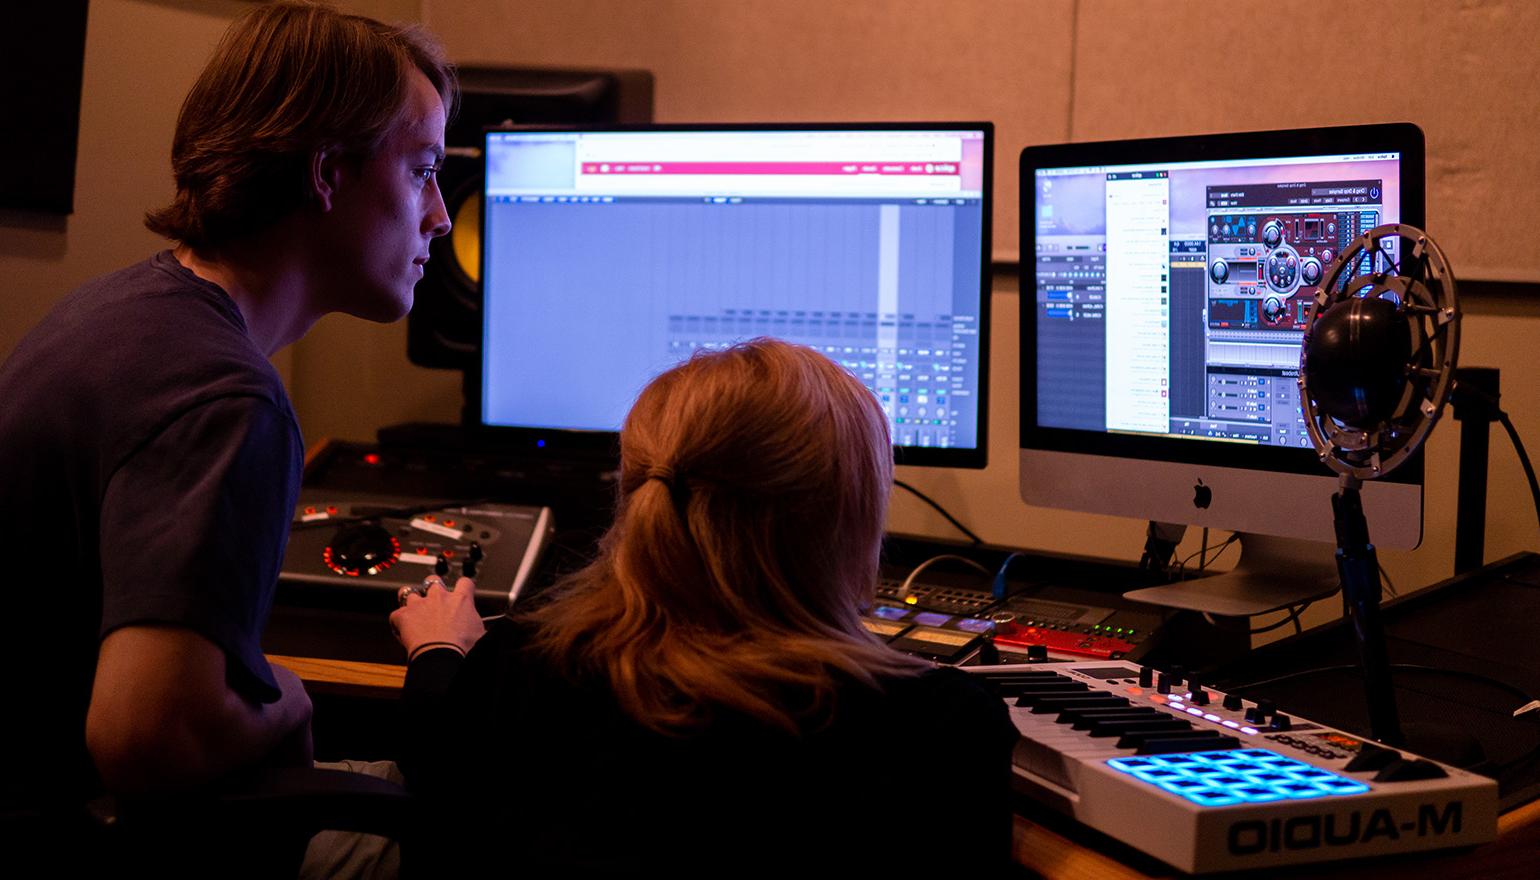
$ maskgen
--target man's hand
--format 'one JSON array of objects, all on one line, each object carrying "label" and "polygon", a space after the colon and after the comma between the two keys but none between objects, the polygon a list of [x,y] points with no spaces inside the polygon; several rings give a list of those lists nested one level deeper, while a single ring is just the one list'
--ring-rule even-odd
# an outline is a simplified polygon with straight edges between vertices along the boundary
[{"label": "man's hand", "polygon": [[447,643],[466,653],[485,634],[485,627],[474,605],[475,581],[463,577],[458,580],[453,591],[447,590],[440,578],[433,576],[426,580],[427,587],[423,595],[408,591],[404,592],[404,604],[390,615],[390,622],[398,640],[406,650],[409,658],[413,657],[417,649],[432,643]]},{"label": "man's hand", "polygon": [[174,626],[127,626],[111,632],[101,643],[86,724],[86,745],[107,789],[119,794],[143,794],[189,790],[212,782],[238,769],[265,761],[302,764],[309,761],[311,703],[299,679],[290,671],[274,667],[281,694],[278,702],[259,705],[232,691],[226,680],[226,656],[217,645],[192,630]]}]

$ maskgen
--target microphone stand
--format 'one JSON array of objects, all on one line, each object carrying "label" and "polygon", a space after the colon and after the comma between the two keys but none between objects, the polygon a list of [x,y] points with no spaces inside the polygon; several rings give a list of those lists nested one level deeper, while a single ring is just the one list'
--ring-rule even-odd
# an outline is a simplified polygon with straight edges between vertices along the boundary
[{"label": "microphone stand", "polygon": [[1361,481],[1349,474],[1343,474],[1332,500],[1337,544],[1336,560],[1343,593],[1345,611],[1352,625],[1358,645],[1366,692],[1371,734],[1376,741],[1391,747],[1405,746],[1405,738],[1399,721],[1380,611],[1381,583],[1375,547],[1371,544],[1359,492]]}]

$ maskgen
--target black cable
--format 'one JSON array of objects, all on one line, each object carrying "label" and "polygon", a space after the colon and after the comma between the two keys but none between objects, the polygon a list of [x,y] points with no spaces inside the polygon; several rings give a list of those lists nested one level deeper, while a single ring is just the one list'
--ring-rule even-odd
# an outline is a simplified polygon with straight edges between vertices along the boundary
[{"label": "black cable", "polygon": [[[1261,627],[1246,630],[1247,636],[1269,632],[1292,623],[1297,633],[1302,632],[1302,625],[1299,617],[1318,600],[1312,600],[1297,607],[1289,606],[1279,610],[1287,610],[1288,614],[1284,618]],[[1204,619],[1217,628],[1221,628],[1210,612],[1203,612]]]},{"label": "black cable", "polygon": [[[1183,580],[1187,577],[1186,566],[1193,558],[1206,553],[1210,549],[1217,551],[1212,559],[1205,559],[1206,564],[1217,561],[1220,554],[1232,544],[1239,540],[1239,533],[1233,533],[1225,541],[1213,548],[1208,547],[1206,535],[1203,540],[1203,545],[1198,551],[1194,551],[1177,563],[1176,570],[1176,580]],[[1195,574],[1201,574],[1206,566],[1200,565]]]},{"label": "black cable", "polygon": [[1521,439],[1508,414],[1500,405],[1500,398],[1472,385],[1461,385],[1460,390],[1467,394],[1477,397],[1484,401],[1496,415],[1497,420],[1502,424],[1509,437],[1526,475],[1536,512],[1537,524],[1540,524],[1540,481],[1537,480],[1534,468]]},{"label": "black cable", "polygon": [[1399,595],[1394,583],[1383,564],[1379,564],[1378,569],[1382,582],[1382,588],[1384,592],[1389,594],[1393,598],[1398,598]]},{"label": "black cable", "polygon": [[952,525],[969,538],[973,546],[978,546],[984,543],[980,537],[966,527],[935,501],[911,485],[896,479],[893,481],[895,486],[906,490],[934,509]]},{"label": "black cable", "polygon": [[1297,607],[1291,606],[1286,607],[1287,612],[1286,616],[1270,624],[1248,630],[1248,634],[1252,635],[1269,632],[1284,627],[1292,622],[1297,634],[1303,631],[1299,616],[1314,602],[1308,602]]},{"label": "black cable", "polygon": [[1499,419],[1508,434],[1518,456],[1528,481],[1534,504],[1536,509],[1537,523],[1540,523],[1540,482],[1537,482],[1536,473],[1523,444],[1507,413],[1499,409],[1497,413]]}]

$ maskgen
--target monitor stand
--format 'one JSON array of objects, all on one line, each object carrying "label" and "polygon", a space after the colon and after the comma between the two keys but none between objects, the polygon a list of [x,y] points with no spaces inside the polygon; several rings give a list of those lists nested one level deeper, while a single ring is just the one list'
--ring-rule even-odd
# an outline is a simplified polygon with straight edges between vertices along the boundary
[{"label": "monitor stand", "polygon": [[1246,617],[1279,610],[1327,597],[1339,590],[1339,579],[1333,547],[1325,543],[1244,533],[1239,533],[1241,559],[1232,571],[1171,584],[1129,591],[1123,597],[1135,601],[1225,616]]}]

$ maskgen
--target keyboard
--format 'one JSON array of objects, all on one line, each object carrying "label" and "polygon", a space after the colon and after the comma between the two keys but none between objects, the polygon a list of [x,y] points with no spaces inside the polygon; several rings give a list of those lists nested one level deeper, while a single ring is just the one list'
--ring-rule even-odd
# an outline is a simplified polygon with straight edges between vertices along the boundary
[{"label": "keyboard", "polygon": [[1284,714],[1266,700],[1253,702],[1132,663],[1113,661],[964,668],[989,682],[1009,704],[1011,717],[1021,736],[1012,758],[1016,790],[1188,874],[1240,870],[1473,845],[1495,840],[1498,806],[1495,780],[1367,741],[1346,732]]}]

